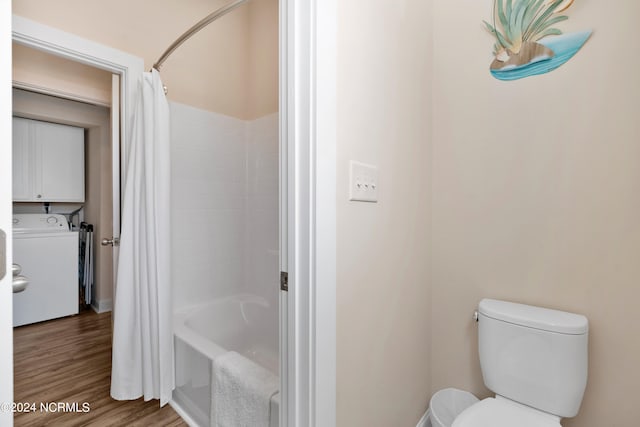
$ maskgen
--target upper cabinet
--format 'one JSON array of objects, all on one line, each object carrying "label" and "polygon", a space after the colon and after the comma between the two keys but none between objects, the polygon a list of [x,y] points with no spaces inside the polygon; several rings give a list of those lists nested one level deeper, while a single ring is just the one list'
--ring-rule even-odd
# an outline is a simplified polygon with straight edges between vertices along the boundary
[{"label": "upper cabinet", "polygon": [[84,202],[85,198],[84,167],[84,129],[76,127],[14,117],[13,122],[13,200],[23,202]]}]

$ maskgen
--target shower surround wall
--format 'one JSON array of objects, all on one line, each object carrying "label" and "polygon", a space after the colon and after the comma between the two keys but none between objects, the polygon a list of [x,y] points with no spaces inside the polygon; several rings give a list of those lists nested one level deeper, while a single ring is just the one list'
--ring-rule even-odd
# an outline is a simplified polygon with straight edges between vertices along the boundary
[{"label": "shower surround wall", "polygon": [[270,311],[269,321],[278,326],[279,283],[279,115],[275,113],[246,123],[247,159],[247,184],[245,246],[245,288],[247,292],[265,298],[274,309]]},{"label": "shower surround wall", "polygon": [[257,295],[267,299],[273,308],[274,328],[277,328],[278,264],[278,114],[274,113],[255,120],[246,121],[176,103],[171,103],[172,228],[172,282],[174,286],[174,310],[196,305],[221,297],[241,293]]}]

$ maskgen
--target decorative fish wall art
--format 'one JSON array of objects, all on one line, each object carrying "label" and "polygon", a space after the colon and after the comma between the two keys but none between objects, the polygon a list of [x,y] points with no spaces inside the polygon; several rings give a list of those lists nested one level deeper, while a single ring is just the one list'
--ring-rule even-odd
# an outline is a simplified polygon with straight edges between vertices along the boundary
[{"label": "decorative fish wall art", "polygon": [[490,67],[491,74],[498,80],[515,80],[552,71],[571,59],[582,47],[591,36],[592,31],[564,34],[555,25],[567,20],[568,16],[561,14],[572,6],[575,0],[494,0],[492,23],[483,21],[490,34],[495,38],[494,51],[495,58]]}]

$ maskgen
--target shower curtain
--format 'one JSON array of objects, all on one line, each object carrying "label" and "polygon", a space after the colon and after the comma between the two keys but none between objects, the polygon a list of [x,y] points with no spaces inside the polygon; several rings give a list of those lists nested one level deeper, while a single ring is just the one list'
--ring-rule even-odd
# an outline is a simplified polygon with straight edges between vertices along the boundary
[{"label": "shower curtain", "polygon": [[169,109],[159,74],[156,70],[142,75],[127,161],[121,223],[122,227],[115,294],[113,336],[111,397],[118,400],[131,400],[144,396],[144,400],[159,399],[163,407],[170,399],[174,384],[172,314],[170,280],[170,202]]}]

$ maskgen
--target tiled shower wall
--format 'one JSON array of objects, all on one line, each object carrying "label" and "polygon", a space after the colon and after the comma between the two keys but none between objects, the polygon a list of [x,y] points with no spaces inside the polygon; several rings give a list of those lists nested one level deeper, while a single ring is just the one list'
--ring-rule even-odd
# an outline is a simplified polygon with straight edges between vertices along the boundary
[{"label": "tiled shower wall", "polygon": [[[220,297],[240,293],[250,293],[262,296],[277,304],[278,236],[278,113],[252,121],[246,121],[171,102],[172,236],[172,278],[175,310]],[[270,281],[264,276],[274,276]]]},{"label": "tiled shower wall", "polygon": [[[246,250],[245,259],[245,292],[266,298],[272,307],[278,307],[279,285],[279,202],[278,194],[279,184],[279,168],[278,121],[279,115],[275,113],[247,123],[247,200],[245,246]],[[278,310],[271,311],[277,318]]]}]

